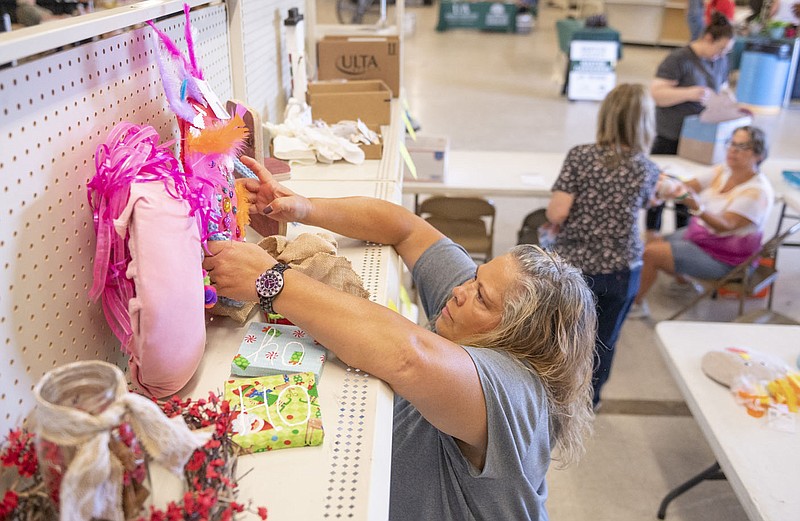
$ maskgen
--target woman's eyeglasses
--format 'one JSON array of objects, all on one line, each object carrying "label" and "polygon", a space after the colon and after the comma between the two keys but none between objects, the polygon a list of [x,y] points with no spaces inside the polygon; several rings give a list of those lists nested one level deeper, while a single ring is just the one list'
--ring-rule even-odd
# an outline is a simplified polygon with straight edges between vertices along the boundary
[{"label": "woman's eyeglasses", "polygon": [[732,148],[739,151],[749,151],[753,149],[753,145],[749,142],[745,143],[738,143],[733,141],[730,139],[725,142],[727,147]]}]

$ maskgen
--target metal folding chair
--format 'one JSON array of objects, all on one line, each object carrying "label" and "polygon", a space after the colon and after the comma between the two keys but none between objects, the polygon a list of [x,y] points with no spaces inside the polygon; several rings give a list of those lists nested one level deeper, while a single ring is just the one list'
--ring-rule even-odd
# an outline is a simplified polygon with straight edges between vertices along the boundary
[{"label": "metal folding chair", "polygon": [[548,222],[545,209],[537,209],[527,215],[524,219],[521,227],[517,234],[517,244],[532,244],[539,245],[540,241],[538,231],[539,227],[547,223]]},{"label": "metal folding chair", "polygon": [[[739,294],[738,318],[744,314],[744,303],[746,298],[761,291],[765,288],[770,287],[767,309],[771,310],[773,300],[775,280],[777,276],[776,264],[778,248],[792,235],[800,231],[800,220],[782,232],[780,230],[757,251],[746,260],[732,269],[728,274],[716,280],[705,282],[706,290],[667,319],[674,320],[693,307],[704,298],[715,295],[722,288]],[[760,263],[760,259],[771,259],[772,263]]]},{"label": "metal folding chair", "polygon": [[492,202],[483,198],[471,197],[457,197],[435,196],[424,200],[418,207],[418,214],[440,231],[455,242],[464,247],[473,258],[477,257],[486,262],[492,259],[493,253],[494,224],[496,211]]}]

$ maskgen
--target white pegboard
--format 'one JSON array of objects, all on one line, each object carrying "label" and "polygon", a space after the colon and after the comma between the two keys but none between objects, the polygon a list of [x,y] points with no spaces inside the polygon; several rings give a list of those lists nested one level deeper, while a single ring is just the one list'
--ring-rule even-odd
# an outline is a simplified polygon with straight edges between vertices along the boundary
[{"label": "white pegboard", "polygon": [[[0,434],[21,421],[33,406],[32,387],[51,367],[77,360],[99,359],[126,366],[99,304],[88,301],[95,241],[85,184],[94,174],[94,150],[116,123],[124,120],[156,127],[163,141],[177,136],[176,121],[166,105],[153,55],[155,38],[149,28],[135,28],[101,40],[70,48],[0,71],[0,383]],[[290,519],[300,507],[314,510],[307,518],[382,519],[388,513],[392,395],[385,383],[354,369],[336,367],[332,361],[321,386],[329,435],[324,448],[282,455],[278,450],[263,467],[240,482],[243,498],[262,497],[261,477],[281,467],[283,477],[296,472],[298,486],[287,489],[270,485],[275,495],[269,509],[278,517]],[[292,3],[285,0],[232,0],[226,4],[199,8],[191,12],[198,58],[212,88],[222,100],[233,96],[231,54],[244,59],[246,101],[274,121],[280,118],[290,80],[285,54],[283,19]],[[226,368],[241,338],[220,319],[214,322],[223,327],[209,327],[209,343],[199,372],[185,391],[203,395],[219,386],[229,374]],[[377,303],[388,303],[397,257],[388,247],[361,245],[352,262]],[[400,182],[384,182],[351,184],[349,190],[395,201],[400,199]],[[234,3],[243,9],[241,48],[231,49],[232,28],[225,11]],[[183,15],[178,13],[157,23],[183,48]],[[287,500],[312,479],[321,485],[306,491],[308,502]],[[319,188],[329,195],[345,183],[331,183]],[[308,468],[325,469],[309,477]],[[307,463],[297,464],[301,454]]]},{"label": "white pegboard", "polygon": [[[155,35],[145,27],[61,51],[0,71],[0,219],[0,419],[0,433],[20,422],[33,405],[31,390],[42,374],[55,366],[81,359],[100,359],[126,366],[99,306],[88,299],[95,243],[92,219],[86,196],[86,183],[94,173],[94,151],[115,124],[124,120],[154,126],[164,140],[177,136],[176,121],[166,105],[153,52]],[[207,80],[221,99],[227,99],[232,93],[226,14],[224,4],[192,11],[196,50]],[[183,13],[157,23],[179,46],[183,46]]]},{"label": "white pegboard", "polygon": [[250,106],[259,111],[264,120],[277,123],[283,121],[283,113],[291,86],[291,78],[286,50],[286,31],[282,21],[288,16],[289,7],[297,7],[302,14],[305,9],[304,3],[294,0],[241,0],[243,38],[242,39],[246,98]]}]

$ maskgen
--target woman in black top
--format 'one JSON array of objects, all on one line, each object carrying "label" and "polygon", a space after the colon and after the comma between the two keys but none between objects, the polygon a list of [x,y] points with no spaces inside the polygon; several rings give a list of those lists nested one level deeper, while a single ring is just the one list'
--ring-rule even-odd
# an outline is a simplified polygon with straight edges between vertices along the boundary
[{"label": "woman in black top", "polygon": [[[686,116],[698,114],[703,110],[711,95],[727,90],[728,65],[727,56],[733,45],[733,27],[724,15],[714,12],[710,23],[705,29],[701,37],[691,42],[688,46],[672,51],[659,66],[655,77],[650,86],[650,91],[656,104],[656,136],[651,153],[677,155],[678,143],[682,125]],[[651,233],[657,233],[661,227],[663,205],[647,210],[647,230]],[[676,228],[684,227],[688,222],[688,211],[685,206],[676,204]]]}]

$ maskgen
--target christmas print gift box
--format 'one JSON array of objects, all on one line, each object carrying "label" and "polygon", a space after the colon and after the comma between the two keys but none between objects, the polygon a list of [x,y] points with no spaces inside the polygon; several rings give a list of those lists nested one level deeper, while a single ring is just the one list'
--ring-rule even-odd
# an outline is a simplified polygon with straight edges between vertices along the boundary
[{"label": "christmas print gift box", "polygon": [[303,446],[315,446],[321,444],[324,437],[315,376],[311,371],[302,373],[274,375],[250,379],[236,379],[228,380],[225,385],[225,396],[234,411],[231,425],[233,441],[243,448],[258,452]]},{"label": "christmas print gift box", "polygon": [[313,372],[319,379],[327,353],[326,349],[314,340],[308,333],[296,326],[252,322],[248,329],[236,355],[231,364],[232,375],[252,377],[286,373]]}]

